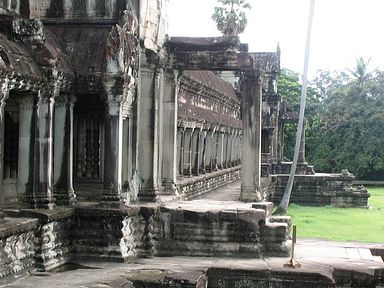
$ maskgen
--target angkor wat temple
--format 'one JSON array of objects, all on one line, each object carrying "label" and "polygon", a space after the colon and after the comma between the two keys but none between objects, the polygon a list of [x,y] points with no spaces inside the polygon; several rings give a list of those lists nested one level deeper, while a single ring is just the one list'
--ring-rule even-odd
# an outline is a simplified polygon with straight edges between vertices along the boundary
[{"label": "angkor wat temple", "polygon": [[[238,219],[236,210],[236,225],[229,225],[228,234],[222,233],[220,242],[229,246],[214,246],[216,238],[203,239],[212,248],[199,253],[196,243],[182,243],[189,231],[176,228],[187,222],[221,221],[233,224],[234,211],[221,212],[219,219],[207,218],[198,213],[166,206],[166,201],[187,200],[235,181],[241,180],[241,201],[255,203],[266,199],[278,202],[284,190],[291,163],[284,162],[283,125],[298,118],[281,100],[277,85],[280,69],[280,52],[253,53],[235,37],[199,38],[169,38],[166,33],[166,1],[150,0],[0,0],[0,186],[2,198],[2,220],[0,236],[0,278],[7,278],[31,269],[49,270],[74,259],[130,259],[155,255],[253,255],[286,255],[288,251],[289,218],[271,217],[271,203],[241,206],[250,218]],[[334,175],[317,175],[305,161],[304,138],[293,202],[313,205],[366,206],[369,194],[351,189],[353,176],[347,173]],[[242,239],[231,237],[241,230]]]}]

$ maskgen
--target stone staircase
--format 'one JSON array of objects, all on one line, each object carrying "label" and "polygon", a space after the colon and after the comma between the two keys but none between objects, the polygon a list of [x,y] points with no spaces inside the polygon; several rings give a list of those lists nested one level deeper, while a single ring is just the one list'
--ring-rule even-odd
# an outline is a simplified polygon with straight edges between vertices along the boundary
[{"label": "stone staircase", "polygon": [[257,258],[264,256],[287,256],[289,252],[289,234],[290,222],[289,217],[271,217],[273,203],[260,203],[256,204],[225,201],[195,200],[190,202],[169,203],[161,207],[158,222],[154,224],[153,237],[155,255],[162,256],[203,256],[212,257],[217,256]]}]

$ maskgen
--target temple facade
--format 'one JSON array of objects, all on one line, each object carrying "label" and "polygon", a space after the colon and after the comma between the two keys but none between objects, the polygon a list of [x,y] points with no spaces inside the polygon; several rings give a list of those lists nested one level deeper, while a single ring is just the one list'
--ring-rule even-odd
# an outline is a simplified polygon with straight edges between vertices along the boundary
[{"label": "temple facade", "polygon": [[[266,197],[277,199],[286,179],[278,173],[285,173],[291,164],[283,161],[283,125],[294,118],[284,105],[278,93],[277,82],[280,70],[280,51],[265,53],[250,53],[246,44],[242,44],[237,37],[192,38],[186,37],[169,38],[166,34],[166,1],[144,0],[0,0],[0,186],[1,196],[0,269],[0,280],[35,269],[46,271],[77,259],[124,260],[154,256],[230,256],[255,257],[288,255],[290,248],[289,231],[291,222],[289,217],[275,217],[271,215],[273,203],[263,202]],[[185,201],[237,180],[241,180],[240,202],[230,209],[215,205],[202,210]],[[333,182],[345,191],[344,181],[351,181],[351,175],[343,174]],[[313,172],[302,156],[301,170],[306,177]],[[361,197],[354,196],[358,205],[364,202],[367,192]],[[304,179],[302,188],[304,194],[310,182]],[[326,180],[317,178],[319,188]]]},{"label": "temple facade", "polygon": [[[237,89],[219,76],[227,71],[236,71],[240,83],[245,74],[237,62],[214,65],[208,63],[186,63],[185,59],[174,60],[177,54],[188,42],[182,39],[170,40],[166,38],[166,2],[150,1],[58,1],[1,1],[1,132],[1,186],[6,207],[14,206],[42,208],[71,204],[78,200],[112,203],[143,201],[155,202],[160,194],[184,196],[190,192],[197,194],[208,191],[240,178],[243,126],[241,115],[242,94],[239,83]],[[263,95],[263,108],[262,149],[262,156],[267,164],[279,159],[278,138],[279,101],[275,87],[279,66],[279,53],[261,53],[249,56],[268,72],[259,85]],[[210,173],[210,188],[201,186],[196,193],[197,185],[206,182],[203,176],[198,183],[193,178]],[[211,43],[197,43],[202,51],[209,51]],[[214,48],[217,54],[229,48],[223,46]],[[269,173],[271,165],[263,165],[264,173]],[[235,40],[220,45],[239,45]],[[223,174],[227,180],[215,183]],[[185,51],[184,53],[198,55],[197,51]],[[262,161],[257,151],[254,157]],[[247,184],[250,191],[256,187]]]}]

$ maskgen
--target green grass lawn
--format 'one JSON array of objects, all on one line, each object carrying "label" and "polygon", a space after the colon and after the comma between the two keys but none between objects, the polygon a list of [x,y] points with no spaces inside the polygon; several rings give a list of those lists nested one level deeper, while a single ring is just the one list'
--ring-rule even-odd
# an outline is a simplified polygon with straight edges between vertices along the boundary
[{"label": "green grass lawn", "polygon": [[319,238],[331,240],[342,241],[373,242],[384,243],[384,187],[379,188],[367,188],[371,196],[369,200],[370,209],[356,208],[313,207],[301,206],[293,204],[289,206],[288,213],[292,218],[293,222],[297,227],[297,233],[298,237],[311,238]]}]

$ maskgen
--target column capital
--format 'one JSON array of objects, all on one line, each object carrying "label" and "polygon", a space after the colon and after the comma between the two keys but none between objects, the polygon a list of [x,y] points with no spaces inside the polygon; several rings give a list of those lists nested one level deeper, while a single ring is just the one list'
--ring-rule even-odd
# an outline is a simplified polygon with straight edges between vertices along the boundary
[{"label": "column capital", "polygon": [[106,101],[107,113],[108,116],[118,116],[120,113],[121,101],[122,100],[117,97],[113,99],[109,99]]},{"label": "column capital", "polygon": [[67,95],[63,94],[59,96],[60,97],[55,98],[55,106],[58,107],[64,107],[68,105],[70,103],[71,99],[71,95]]},{"label": "column capital", "polygon": [[19,105],[19,109],[22,110],[29,110],[34,108],[35,101],[35,97],[32,95],[27,95],[16,98]]}]

